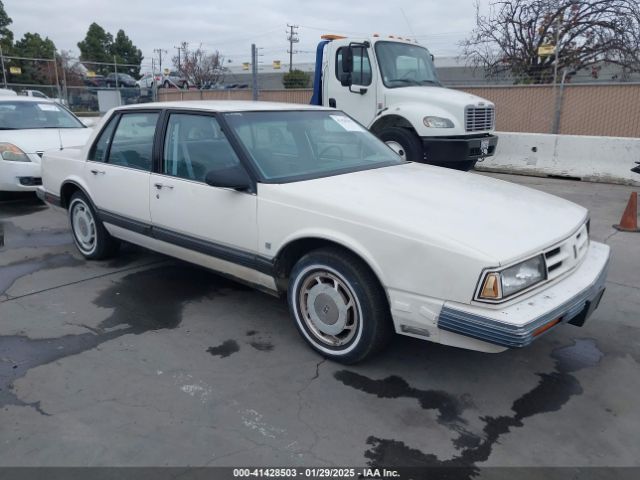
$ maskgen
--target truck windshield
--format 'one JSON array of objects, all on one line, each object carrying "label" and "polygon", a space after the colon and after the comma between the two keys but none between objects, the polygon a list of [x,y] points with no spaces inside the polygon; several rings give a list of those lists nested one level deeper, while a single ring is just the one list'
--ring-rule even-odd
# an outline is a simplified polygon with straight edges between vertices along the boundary
[{"label": "truck windshield", "polygon": [[375,44],[375,49],[383,81],[387,88],[391,88],[420,85],[441,85],[437,77],[430,53],[426,49],[421,46],[395,42],[386,42],[382,41]]},{"label": "truck windshield", "polygon": [[271,111],[226,113],[225,119],[251,158],[263,182],[271,183],[282,183],[323,177],[406,163],[388,147],[363,127],[341,112],[337,111],[310,111]]}]

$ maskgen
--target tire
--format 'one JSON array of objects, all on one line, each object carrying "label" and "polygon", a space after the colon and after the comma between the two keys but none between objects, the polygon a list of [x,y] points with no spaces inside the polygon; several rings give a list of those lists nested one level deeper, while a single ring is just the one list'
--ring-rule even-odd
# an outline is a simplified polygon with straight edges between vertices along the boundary
[{"label": "tire", "polygon": [[375,275],[360,259],[337,248],[324,248],[307,253],[294,266],[289,279],[288,296],[289,309],[298,330],[305,341],[320,354],[332,360],[346,364],[356,363],[381,350],[392,338],[393,326],[385,292]]},{"label": "tire", "polygon": [[92,204],[82,192],[75,192],[70,199],[68,212],[72,233],[76,246],[80,252],[86,259],[95,260],[99,260],[108,258],[115,254],[120,246],[120,242],[109,234],[97,216],[94,208]]},{"label": "tire", "polygon": [[425,163],[424,152],[421,140],[412,130],[406,128],[396,127],[390,127],[382,130],[377,136],[404,159],[413,162]]}]

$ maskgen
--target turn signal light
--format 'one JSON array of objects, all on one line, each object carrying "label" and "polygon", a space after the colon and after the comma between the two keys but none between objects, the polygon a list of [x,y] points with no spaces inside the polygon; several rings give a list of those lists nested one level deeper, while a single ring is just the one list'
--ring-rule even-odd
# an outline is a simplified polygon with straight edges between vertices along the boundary
[{"label": "turn signal light", "polygon": [[559,323],[562,319],[562,317],[559,317],[544,325],[535,330],[534,331],[532,335],[535,337],[543,333]]},{"label": "turn signal light", "polygon": [[491,273],[486,276],[480,295],[481,298],[492,299],[497,299],[500,297],[499,286],[500,281],[498,273]]}]

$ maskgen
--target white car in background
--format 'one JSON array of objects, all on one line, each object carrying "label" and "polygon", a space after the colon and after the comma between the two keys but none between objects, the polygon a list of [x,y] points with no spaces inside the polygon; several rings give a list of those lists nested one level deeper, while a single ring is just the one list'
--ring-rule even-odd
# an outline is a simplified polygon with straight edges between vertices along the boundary
[{"label": "white car in background", "polygon": [[7,95],[0,95],[0,192],[7,191],[18,192],[35,191],[38,185],[41,185],[41,157],[44,151],[72,146],[81,146],[88,140],[92,130],[66,108],[55,101],[28,96]]},{"label": "white car in background", "polygon": [[99,259],[115,253],[120,239],[210,268],[273,294],[287,296],[291,315],[302,337],[321,355],[346,363],[361,360],[382,347],[394,332],[438,343],[486,352],[499,352],[511,347],[524,347],[563,323],[582,325],[597,306],[603,293],[610,247],[589,240],[589,219],[587,209],[560,198],[489,177],[404,161],[376,137],[341,111],[326,108],[259,102],[175,102],[130,106],[111,110],[84,148],[48,152],[43,159],[43,186],[38,189],[38,197],[67,210],[76,246],[87,259]]}]

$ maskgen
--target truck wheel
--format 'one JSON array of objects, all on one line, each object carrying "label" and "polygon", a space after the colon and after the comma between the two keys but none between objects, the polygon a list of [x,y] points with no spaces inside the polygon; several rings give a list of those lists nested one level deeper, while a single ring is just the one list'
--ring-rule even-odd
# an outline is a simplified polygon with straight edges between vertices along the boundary
[{"label": "truck wheel", "polygon": [[107,231],[97,216],[93,207],[84,194],[80,192],[76,192],[72,196],[70,201],[68,210],[71,227],[75,244],[80,252],[85,258],[93,260],[99,260],[107,258],[113,255],[119,248],[120,242],[112,237]]},{"label": "truck wheel", "polygon": [[392,127],[383,129],[377,136],[383,141],[395,152],[402,158],[408,161],[425,163],[422,143],[419,137],[412,131],[408,129],[399,127]]},{"label": "truck wheel", "polygon": [[393,326],[384,290],[375,276],[361,260],[336,248],[325,248],[308,253],[298,261],[291,272],[288,290],[288,300],[290,312],[301,335],[312,348],[327,358],[346,364],[355,363],[382,349],[390,339],[393,332]]}]

